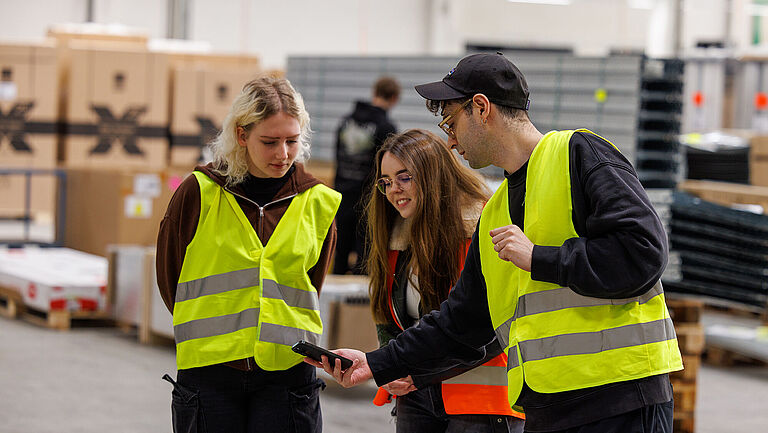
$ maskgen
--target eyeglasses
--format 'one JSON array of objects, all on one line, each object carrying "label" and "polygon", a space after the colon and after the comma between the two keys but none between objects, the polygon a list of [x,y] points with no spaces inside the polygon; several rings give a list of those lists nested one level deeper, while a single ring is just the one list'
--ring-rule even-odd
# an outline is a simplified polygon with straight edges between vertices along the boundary
[{"label": "eyeglasses", "polygon": [[455,138],[455,134],[453,130],[453,125],[448,124],[455,116],[459,112],[470,103],[472,102],[472,99],[469,99],[463,103],[458,107],[450,114],[444,118],[438,125],[450,138]]},{"label": "eyeglasses", "polygon": [[380,192],[385,195],[391,186],[396,183],[401,190],[405,190],[410,187],[413,177],[408,173],[403,172],[396,175],[394,179],[384,177],[377,180],[377,187]]}]

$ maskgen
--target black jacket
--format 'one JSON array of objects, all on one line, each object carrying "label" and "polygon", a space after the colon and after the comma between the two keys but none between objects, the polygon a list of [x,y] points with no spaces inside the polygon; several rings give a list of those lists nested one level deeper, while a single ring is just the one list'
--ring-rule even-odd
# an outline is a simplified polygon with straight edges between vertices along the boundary
[{"label": "black jacket", "polygon": [[375,154],[386,138],[396,131],[395,125],[390,121],[385,110],[364,101],[357,101],[353,112],[343,118],[336,132],[336,166],[335,189],[343,193],[355,192],[360,194],[370,175],[373,168]]},{"label": "black jacket", "polygon": [[[452,378],[483,364],[502,353],[503,348],[495,337],[490,343],[486,344],[484,348],[485,356],[479,360],[474,360],[466,364],[457,365],[443,371],[437,371],[419,375],[412,375],[413,382],[417,389],[422,389],[432,385],[439,385],[442,381]],[[409,273],[407,267],[410,257],[410,249],[399,252],[396,263],[391,294],[393,308],[401,325],[407,329],[416,320],[407,313],[406,299],[407,281]],[[380,346],[384,346],[403,332],[394,322],[390,321],[389,323],[376,325]],[[419,311],[422,316],[429,312],[423,310],[422,304],[419,304]],[[438,386],[432,395],[440,397],[441,393]]]},{"label": "black jacket", "polygon": [[[642,295],[659,280],[667,261],[668,247],[665,231],[630,163],[608,143],[592,134],[574,132],[570,144],[570,169],[574,224],[579,237],[567,240],[561,247],[534,246],[531,278],[569,287],[581,295],[611,299]],[[376,383],[380,385],[409,374],[423,374],[440,370],[457,363],[465,363],[485,357],[483,346],[495,337],[488,309],[486,288],[480,265],[478,237],[489,235],[475,231],[461,277],[440,309],[422,318],[418,326],[410,328],[385,347],[366,355]],[[667,374],[625,382],[619,382],[592,388],[551,394],[536,393],[525,385],[517,403],[527,411],[526,431],[552,431],[565,429],[623,413],[651,404],[667,402],[673,397]],[[508,176],[510,219],[523,228],[523,212],[527,164]]]}]

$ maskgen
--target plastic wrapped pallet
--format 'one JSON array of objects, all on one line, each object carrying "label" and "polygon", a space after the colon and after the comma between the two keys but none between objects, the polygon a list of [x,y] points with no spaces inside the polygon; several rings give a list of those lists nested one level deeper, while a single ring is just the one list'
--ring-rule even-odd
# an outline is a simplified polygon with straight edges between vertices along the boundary
[{"label": "plastic wrapped pallet", "polygon": [[43,248],[32,246],[21,248],[0,248],[0,285],[6,290],[16,292],[23,301],[24,308],[28,308],[41,313],[51,320],[55,313],[63,313],[63,322],[59,319],[57,327],[69,327],[69,317],[103,317],[108,304],[106,285],[107,279],[107,259],[67,248]]}]

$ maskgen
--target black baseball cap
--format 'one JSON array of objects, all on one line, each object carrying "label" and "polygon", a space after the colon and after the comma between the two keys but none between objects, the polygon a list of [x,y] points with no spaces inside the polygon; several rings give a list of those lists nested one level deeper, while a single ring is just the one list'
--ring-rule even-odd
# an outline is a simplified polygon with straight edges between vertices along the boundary
[{"label": "black baseball cap", "polygon": [[501,53],[483,53],[466,56],[440,81],[415,86],[416,91],[425,99],[439,101],[457,99],[471,96],[478,93],[484,94],[493,103],[523,110],[528,110],[530,103],[528,86],[525,78],[518,68]]}]

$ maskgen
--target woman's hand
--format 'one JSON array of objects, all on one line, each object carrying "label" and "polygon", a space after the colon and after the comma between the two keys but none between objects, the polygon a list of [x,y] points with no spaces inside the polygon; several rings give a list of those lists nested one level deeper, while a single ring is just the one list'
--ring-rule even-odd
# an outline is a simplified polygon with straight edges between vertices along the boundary
[{"label": "woman's hand", "polygon": [[411,376],[408,376],[391,382],[382,386],[384,389],[392,395],[398,396],[402,396],[408,394],[408,393],[417,389],[414,385]]},{"label": "woman's hand", "polygon": [[330,362],[326,356],[321,356],[322,364],[316,361],[305,357],[304,362],[322,369],[332,376],[340,384],[345,388],[349,388],[363,383],[372,378],[372,373],[367,363],[366,354],[358,350],[350,349],[337,349],[331,351],[336,354],[352,360],[354,364],[342,372],[340,359],[335,360],[335,365],[331,366]]}]

